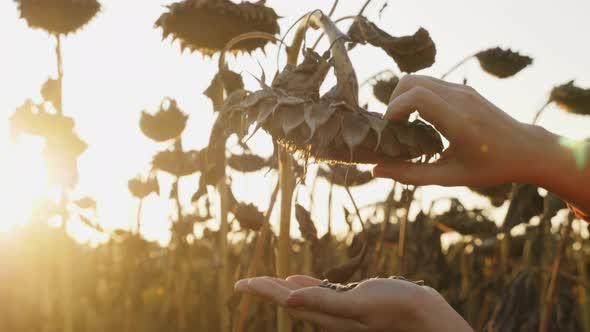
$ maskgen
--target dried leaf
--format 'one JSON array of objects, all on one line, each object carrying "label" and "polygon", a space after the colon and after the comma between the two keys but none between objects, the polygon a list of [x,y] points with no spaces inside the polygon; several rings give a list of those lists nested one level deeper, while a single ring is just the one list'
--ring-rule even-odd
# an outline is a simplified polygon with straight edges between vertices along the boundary
[{"label": "dried leaf", "polygon": [[386,53],[394,59],[401,71],[411,73],[431,66],[435,62],[436,50],[435,45],[426,29],[421,28],[411,36],[393,37],[362,16],[357,16],[354,22],[349,29],[348,34],[352,41],[363,44],[368,43],[374,46],[382,48]]},{"label": "dried leaf", "polygon": [[253,154],[247,153],[239,155],[233,154],[227,159],[228,166],[237,171],[246,173],[258,171],[266,167],[270,167],[271,163],[269,159],[263,158]]},{"label": "dried leaf", "polygon": [[225,68],[217,72],[207,89],[203,93],[212,101],[215,111],[219,111],[222,107],[224,103],[224,90],[226,95],[231,95],[234,91],[241,90],[245,87],[241,75],[230,70]]},{"label": "dried leaf", "polygon": [[299,225],[299,229],[303,238],[307,241],[314,242],[318,240],[317,234],[317,230],[309,212],[305,208],[299,204],[295,204],[295,211],[296,219]]},{"label": "dried leaf", "polygon": [[490,74],[499,78],[505,78],[513,76],[532,63],[533,59],[527,56],[522,55],[509,49],[505,50],[497,47],[496,48],[492,48],[479,52],[475,55],[483,69]]},{"label": "dried leaf", "polygon": [[256,231],[260,230],[261,227],[265,221],[264,214],[258,210],[256,206],[252,204],[236,203],[232,208],[232,212],[235,216],[239,223],[242,229],[248,229]]},{"label": "dried leaf", "polygon": [[96,209],[96,202],[93,198],[89,197],[84,197],[77,200],[74,200],[73,203],[82,209]]},{"label": "dried leaf", "polygon": [[58,80],[49,78],[43,85],[41,89],[41,94],[43,99],[51,103],[56,109],[61,110],[61,87]]},{"label": "dried leaf", "polygon": [[305,104],[304,113],[304,117],[307,125],[310,129],[310,135],[308,141],[313,137],[317,128],[327,122],[332,115],[336,111],[333,108],[325,107],[325,105],[317,104],[310,104]]},{"label": "dried leaf", "polygon": [[585,115],[590,115],[590,89],[583,89],[574,85],[574,81],[573,80],[565,84],[553,88],[551,92],[549,100],[555,103],[563,109],[574,114]]},{"label": "dried leaf", "polygon": [[154,169],[164,171],[177,177],[188,176],[200,170],[200,152],[195,150],[189,151],[182,151],[166,150],[157,153],[152,160],[152,165]]},{"label": "dried leaf", "polygon": [[341,134],[343,139],[345,143],[348,147],[350,151],[350,160],[354,159],[353,158],[353,153],[355,149],[367,136],[371,127],[366,121],[364,117],[351,112],[343,113]]}]

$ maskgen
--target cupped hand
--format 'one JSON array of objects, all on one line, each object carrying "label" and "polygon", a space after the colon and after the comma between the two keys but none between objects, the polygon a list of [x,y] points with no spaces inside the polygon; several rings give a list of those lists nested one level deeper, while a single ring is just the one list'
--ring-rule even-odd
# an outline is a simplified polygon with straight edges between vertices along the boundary
[{"label": "cupped hand", "polygon": [[328,331],[356,332],[383,331],[472,331],[468,324],[454,311],[438,292],[428,286],[420,286],[408,281],[389,279],[370,279],[361,283],[355,288],[346,292],[337,292],[328,288],[318,287],[320,280],[306,276],[296,275],[285,279],[266,277],[243,279],[237,282],[235,287],[236,291],[260,296],[287,309],[290,314],[296,318],[311,322]]},{"label": "cupped hand", "polygon": [[393,92],[384,118],[394,121],[405,121],[415,110],[427,121],[434,125],[449,142],[449,147],[443,153],[441,158],[433,163],[423,164],[408,162],[385,162],[377,165],[373,172],[375,177],[389,177],[406,184],[421,185],[434,184],[448,186],[485,186],[511,182],[524,182],[539,155],[543,153],[543,141],[545,137],[538,127],[522,123],[514,119],[487,100],[469,86],[451,83],[426,76],[406,75],[400,81]]}]

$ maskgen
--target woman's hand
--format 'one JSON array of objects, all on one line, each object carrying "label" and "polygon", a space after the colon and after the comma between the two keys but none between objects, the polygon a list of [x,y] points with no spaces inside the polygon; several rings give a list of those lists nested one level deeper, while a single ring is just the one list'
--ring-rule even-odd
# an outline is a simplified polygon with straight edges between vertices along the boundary
[{"label": "woman's hand", "polygon": [[387,331],[472,331],[468,324],[454,311],[438,292],[428,286],[420,286],[408,281],[388,279],[372,279],[362,282],[355,288],[346,292],[338,292],[326,288],[318,287],[320,280],[306,276],[297,275],[284,279],[265,277],[257,277],[238,281],[235,287],[237,291],[258,295],[286,308],[290,314],[297,318],[311,322],[328,331],[352,332]]},{"label": "woman's hand", "polygon": [[487,100],[470,87],[451,83],[425,76],[406,75],[400,81],[391,96],[385,118],[394,121],[403,121],[412,113],[416,111],[426,120],[433,124],[449,141],[449,146],[440,159],[429,165],[409,162],[385,162],[377,165],[373,171],[374,176],[392,178],[403,183],[415,185],[474,186],[488,186],[511,182],[534,184],[553,192],[590,216],[590,194],[586,191],[590,184],[590,142],[568,140],[551,133],[541,127],[522,123],[514,119]]},{"label": "woman's hand", "polygon": [[384,117],[392,121],[402,121],[407,119],[411,113],[418,111],[421,117],[433,124],[449,141],[449,147],[443,154],[441,159],[431,164],[419,164],[408,162],[390,162],[379,164],[374,169],[374,176],[392,178],[406,184],[421,185],[434,184],[448,186],[485,186],[511,182],[524,182],[530,172],[531,163],[536,161],[543,148],[543,132],[537,127],[518,122],[481,96],[471,87],[447,82],[426,76],[407,75],[402,78],[391,96],[389,106]]}]

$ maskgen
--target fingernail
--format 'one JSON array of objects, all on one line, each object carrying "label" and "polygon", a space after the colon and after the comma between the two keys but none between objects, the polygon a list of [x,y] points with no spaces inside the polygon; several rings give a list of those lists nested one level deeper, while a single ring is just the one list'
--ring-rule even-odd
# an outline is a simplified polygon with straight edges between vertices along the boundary
[{"label": "fingernail", "polygon": [[248,283],[249,279],[241,279],[234,284],[234,290],[240,292],[247,292],[248,290]]}]

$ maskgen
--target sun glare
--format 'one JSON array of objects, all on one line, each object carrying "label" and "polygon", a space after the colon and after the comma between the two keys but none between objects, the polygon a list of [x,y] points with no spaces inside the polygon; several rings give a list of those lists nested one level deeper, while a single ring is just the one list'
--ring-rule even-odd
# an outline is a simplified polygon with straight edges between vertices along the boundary
[{"label": "sun glare", "polygon": [[7,142],[0,148],[3,152],[1,155],[0,164],[2,165],[0,194],[6,206],[2,209],[3,217],[0,221],[0,231],[8,231],[13,225],[24,223],[29,219],[31,211],[36,201],[40,199],[46,191],[47,187],[47,181],[42,152],[43,143],[38,139],[27,137],[20,137],[17,142]]}]

